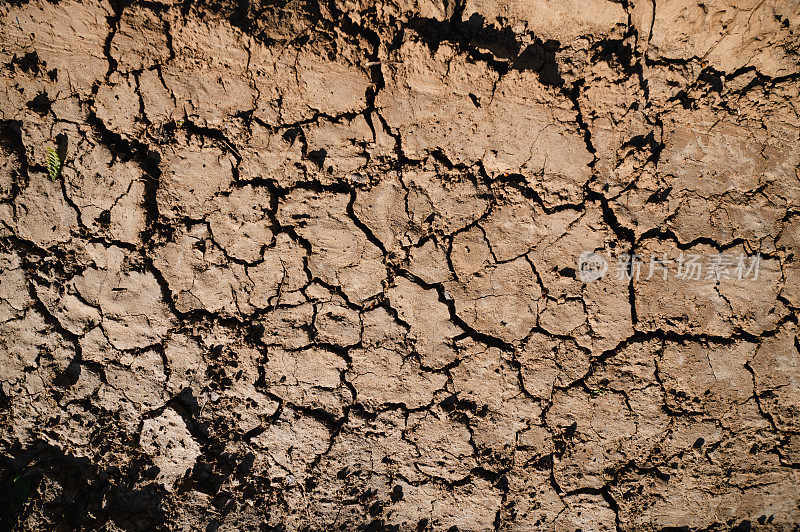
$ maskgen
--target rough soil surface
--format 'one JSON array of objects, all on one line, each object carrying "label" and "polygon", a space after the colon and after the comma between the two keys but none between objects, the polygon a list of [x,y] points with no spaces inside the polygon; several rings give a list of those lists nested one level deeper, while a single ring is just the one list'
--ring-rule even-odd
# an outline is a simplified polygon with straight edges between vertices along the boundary
[{"label": "rough soil surface", "polygon": [[[0,530],[280,530],[519,531],[796,530],[800,519],[800,55],[800,3],[796,0],[608,0],[186,1],[35,0],[4,3],[0,16]],[[608,255],[762,254],[759,280],[647,278],[582,282],[575,261],[584,249]],[[66,160],[56,180],[49,179],[44,150],[67,140]]]}]

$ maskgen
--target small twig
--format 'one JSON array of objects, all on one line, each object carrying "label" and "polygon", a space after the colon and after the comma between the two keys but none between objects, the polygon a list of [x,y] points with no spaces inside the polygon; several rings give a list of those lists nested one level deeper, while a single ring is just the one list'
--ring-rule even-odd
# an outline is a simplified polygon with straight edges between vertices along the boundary
[{"label": "small twig", "polygon": [[276,299],[270,311],[276,310],[275,309],[279,303],[282,294],[284,283],[286,279],[287,275],[286,269],[282,260],[281,262],[283,273],[277,292]]},{"label": "small twig", "polygon": [[377,60],[377,61],[364,62],[364,66],[369,67],[376,66],[384,63],[387,64],[402,64],[402,61],[392,61]]}]

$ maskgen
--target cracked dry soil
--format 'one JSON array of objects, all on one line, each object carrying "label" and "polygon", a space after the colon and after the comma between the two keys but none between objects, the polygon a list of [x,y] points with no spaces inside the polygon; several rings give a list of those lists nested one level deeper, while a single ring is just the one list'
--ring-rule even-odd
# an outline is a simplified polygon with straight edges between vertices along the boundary
[{"label": "cracked dry soil", "polygon": [[[800,108],[800,3],[796,0],[462,0],[231,1],[15,0],[0,9],[0,530],[519,531],[797,530],[800,522]],[[761,254],[758,279],[615,278],[583,283],[575,261],[584,249],[611,255]],[[66,136],[69,149],[57,180],[49,179],[43,150]]]}]

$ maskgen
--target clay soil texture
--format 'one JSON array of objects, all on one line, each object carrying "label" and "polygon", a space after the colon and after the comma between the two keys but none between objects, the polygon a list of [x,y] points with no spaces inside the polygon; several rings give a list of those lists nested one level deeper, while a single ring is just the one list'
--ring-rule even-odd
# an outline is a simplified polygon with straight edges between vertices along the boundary
[{"label": "clay soil texture", "polygon": [[799,0],[143,0],[8,0],[0,5],[0,530],[24,531],[648,531],[799,530],[800,516],[800,9]]}]

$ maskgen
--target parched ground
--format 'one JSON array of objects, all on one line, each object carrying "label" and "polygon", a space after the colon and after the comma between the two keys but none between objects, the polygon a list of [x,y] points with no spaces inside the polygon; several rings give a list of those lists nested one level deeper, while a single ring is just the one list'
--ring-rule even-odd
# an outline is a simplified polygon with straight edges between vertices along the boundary
[{"label": "parched ground", "polygon": [[[797,530],[800,517],[800,2],[795,0],[624,0],[173,1],[39,0],[4,3],[0,13],[0,530],[519,531]],[[612,260],[632,254],[647,257],[760,256],[758,276],[623,276]],[[586,282],[576,261],[585,250],[610,260],[605,278]],[[49,177],[44,150],[58,146],[65,163],[54,181]]]}]

